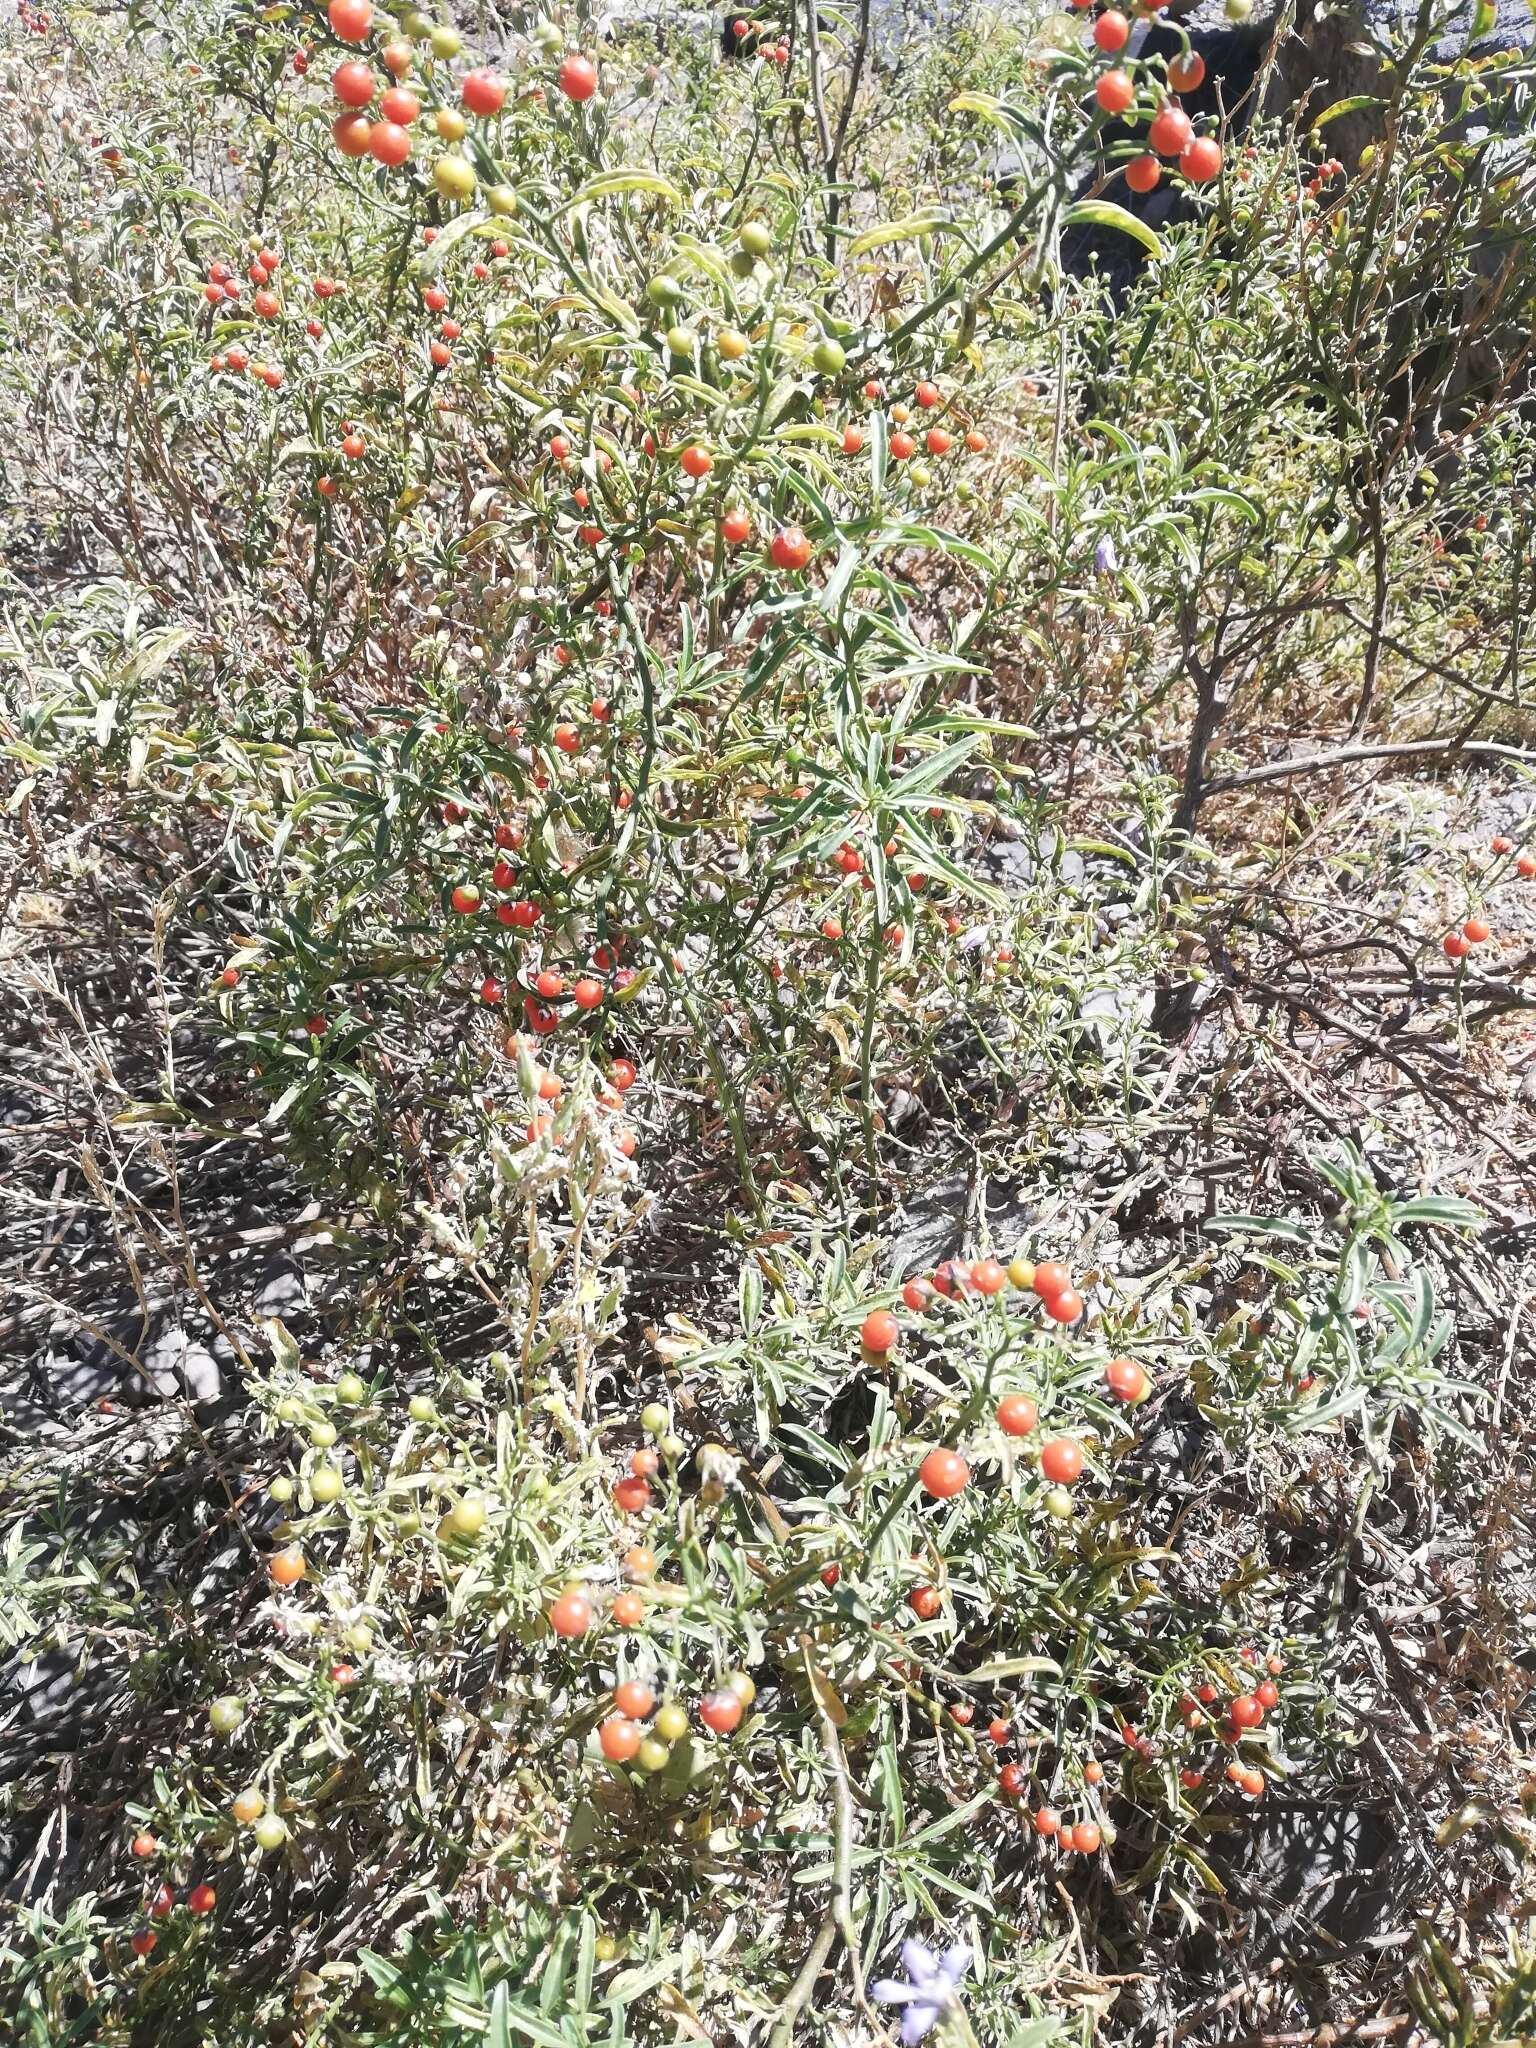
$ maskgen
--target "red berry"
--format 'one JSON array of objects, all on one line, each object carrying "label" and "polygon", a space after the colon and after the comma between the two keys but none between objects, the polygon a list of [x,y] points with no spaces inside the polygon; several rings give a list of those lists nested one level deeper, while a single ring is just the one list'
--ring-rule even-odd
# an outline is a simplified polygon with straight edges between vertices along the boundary
[{"label": "red berry", "polygon": [[641,1721],[648,1719],[655,1705],[654,1694],[649,1686],[637,1680],[626,1680],[616,1685],[614,1691],[615,1704],[621,1714],[632,1720]]},{"label": "red berry", "polygon": [[1135,86],[1129,74],[1116,68],[1102,74],[1095,88],[1095,98],[1100,109],[1107,114],[1118,115],[1127,111],[1135,102]]},{"label": "red berry", "polygon": [[924,1490],[933,1498],[950,1499],[963,1491],[970,1477],[970,1469],[964,1458],[952,1450],[937,1447],[926,1455],[919,1469],[919,1477]]},{"label": "red berry", "polygon": [[1124,174],[1127,186],[1137,194],[1145,194],[1155,189],[1161,179],[1162,169],[1158,158],[1154,154],[1146,153],[1130,161],[1125,167]]},{"label": "red berry", "polygon": [[557,82],[562,93],[571,100],[581,102],[589,101],[596,93],[598,82],[597,66],[590,57],[574,54],[565,58],[559,68]]},{"label": "red berry", "polygon": [[895,1318],[888,1310],[873,1311],[866,1316],[861,1326],[860,1336],[864,1348],[873,1353],[882,1354],[888,1351],[897,1343],[899,1327]]},{"label": "red berry", "polygon": [[1036,1428],[1038,1421],[1038,1404],[1028,1395],[1016,1393],[1004,1396],[997,1405],[996,1421],[1005,1434],[1018,1437],[1028,1436]]},{"label": "red berry", "polygon": [[1195,91],[1204,80],[1206,69],[1204,58],[1196,51],[1192,50],[1169,59],[1168,65],[1168,78],[1170,86],[1175,92],[1186,93]]},{"label": "red berry", "polygon": [[578,1588],[572,1588],[561,1594],[552,1604],[549,1610],[549,1621],[555,1633],[567,1638],[577,1638],[585,1634],[590,1627],[593,1619],[591,1603],[584,1591]]},{"label": "red berry", "polygon": [[361,113],[348,113],[340,116],[333,122],[331,131],[334,142],[343,155],[355,159],[368,154],[371,144],[372,126]]},{"label": "red berry", "polygon": [[1189,118],[1177,104],[1169,102],[1163,105],[1151,123],[1148,133],[1149,146],[1161,156],[1178,156],[1190,142],[1192,137],[1192,125]]},{"label": "red berry", "polygon": [[1040,1468],[1045,1478],[1057,1485],[1070,1485],[1079,1480],[1084,1469],[1085,1459],[1081,1444],[1072,1437],[1059,1437],[1048,1440],[1041,1449]]},{"label": "red berry", "polygon": [[791,526],[776,532],[770,545],[770,558],[779,569],[797,571],[806,567],[813,555],[812,544],[799,526]]},{"label": "red berry", "polygon": [[371,0],[329,0],[328,17],[331,28],[340,40],[355,43],[364,42],[371,31],[373,19]]},{"label": "red berry", "polygon": [[1220,172],[1223,160],[1220,144],[1212,137],[1194,137],[1183,149],[1179,158],[1179,169],[1190,183],[1200,184],[1212,181]]},{"label": "red berry", "polygon": [[1105,1370],[1105,1379],[1110,1392],[1126,1405],[1133,1405],[1143,1400],[1150,1390],[1151,1382],[1142,1367],[1135,1361],[1123,1357],[1110,1360]]},{"label": "red berry", "polygon": [[387,167],[397,167],[405,162],[411,154],[411,139],[407,129],[395,122],[381,121],[373,124],[369,137],[368,147],[375,160]]},{"label": "red berry", "polygon": [[362,109],[370,104],[378,88],[378,78],[367,63],[355,59],[345,61],[337,66],[332,78],[332,87],[335,97],[349,108]]},{"label": "red berry", "polygon": [[700,1702],[700,1717],[712,1732],[723,1735],[733,1732],[742,1720],[743,1703],[739,1695],[728,1687],[707,1693]]},{"label": "red berry", "polygon": [[480,115],[493,115],[501,110],[507,95],[506,83],[487,70],[476,70],[466,75],[460,88],[463,105],[471,112]]},{"label": "red berry", "polygon": [[1065,1265],[1055,1261],[1048,1261],[1036,1265],[1033,1270],[1032,1289],[1042,1302],[1048,1302],[1071,1288],[1070,1274]]},{"label": "red berry", "polygon": [[604,1720],[599,1729],[599,1741],[604,1757],[611,1762],[625,1762],[633,1758],[641,1746],[643,1731],[637,1723],[621,1714],[615,1714]]}]

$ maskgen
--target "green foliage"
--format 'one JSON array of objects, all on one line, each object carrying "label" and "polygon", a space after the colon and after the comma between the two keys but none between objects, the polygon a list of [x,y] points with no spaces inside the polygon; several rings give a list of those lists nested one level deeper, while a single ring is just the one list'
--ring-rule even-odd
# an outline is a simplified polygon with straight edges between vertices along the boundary
[{"label": "green foliage", "polygon": [[[1498,1404],[1460,1348],[1454,1300],[1484,1209],[1384,1172],[1376,1111],[1308,1143],[1304,1192],[1248,1215],[1215,1200],[1120,1231],[1156,1171],[1291,1056],[1264,1013],[1171,1105],[1212,975],[1271,1004],[1314,816],[1197,837],[1217,798],[1319,723],[1469,741],[1493,710],[1518,717],[1532,548],[1524,364],[1533,309],[1529,86],[1519,66],[1438,75],[1422,35],[1385,82],[1382,138],[1336,177],[1309,159],[1374,93],[1296,127],[1260,119],[1156,234],[1124,206],[1130,155],[1092,106],[1101,61],[1060,25],[977,22],[893,57],[841,6],[796,13],[785,59],[724,65],[682,29],[619,28],[592,101],[563,98],[556,65],[594,26],[502,9],[506,105],[454,132],[465,58],[399,12],[423,109],[404,165],[339,154],[328,75],[347,54],[318,7],[184,0],[3,30],[9,236],[0,385],[16,446],[1,510],[9,814],[40,866],[29,917],[88,945],[89,903],[130,895],[137,980],[120,1000],[121,1075],[60,937],[53,1024],[98,1116],[69,1171],[144,1320],[127,1345],[28,1262],[18,1296],[101,1338],[138,1377],[164,1271],[228,1347],[226,1401],[157,1405],[132,1458],[19,1450],[7,1472],[0,1634],[24,1681],[59,1661],[98,1686],[72,1784],[55,1783],[47,1711],[27,1723],[6,1817],[46,1863],[53,1805],[85,1816],[56,1882],[19,1878],[0,1985],[25,2041],[426,2048],[871,2039],[904,1940],[964,1942],[972,1974],[942,2036],[1012,2048],[1170,2036],[1142,1951],[1221,1924],[1266,1796],[1325,1798],[1367,1749],[1344,1621],[1357,1544],[1407,1464],[1438,1477],[1477,1459]],[[310,1324],[227,1301],[183,1184],[209,1156],[302,1197],[335,1290]],[[1329,854],[1338,888],[1370,871],[1372,933],[1465,1039],[1467,981],[1434,983],[1442,909],[1511,879],[1452,862],[1405,804],[1397,823]],[[1427,1937],[1409,1991],[1435,2039],[1481,2048],[1529,2022],[1529,1958],[1466,1972]],[[1085,228],[1147,260],[1122,300],[1066,269]],[[644,1747],[610,1758],[600,1735],[625,1680],[655,1692]],[[1067,1261],[1088,1308],[1058,1322],[1031,1265]],[[922,1477],[936,1447],[966,1460],[950,1494]],[[1024,165],[1006,207],[995,190],[999,137]],[[1133,65],[1145,115],[1167,84],[1154,58]],[[997,1414],[1008,1393],[1039,1409],[1020,1435]],[[1500,96],[1502,127],[1446,126]]]}]

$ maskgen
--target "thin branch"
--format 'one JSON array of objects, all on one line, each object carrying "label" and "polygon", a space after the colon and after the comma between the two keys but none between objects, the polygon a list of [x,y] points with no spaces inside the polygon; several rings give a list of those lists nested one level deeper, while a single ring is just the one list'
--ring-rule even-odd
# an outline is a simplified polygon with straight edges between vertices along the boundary
[{"label": "thin branch", "polygon": [[1369,759],[1432,756],[1438,754],[1469,754],[1507,759],[1536,768],[1536,752],[1495,742],[1460,740],[1455,735],[1441,738],[1395,743],[1365,743],[1345,747],[1326,753],[1273,762],[1206,782],[1201,789],[1202,798],[1262,782],[1315,773]]}]

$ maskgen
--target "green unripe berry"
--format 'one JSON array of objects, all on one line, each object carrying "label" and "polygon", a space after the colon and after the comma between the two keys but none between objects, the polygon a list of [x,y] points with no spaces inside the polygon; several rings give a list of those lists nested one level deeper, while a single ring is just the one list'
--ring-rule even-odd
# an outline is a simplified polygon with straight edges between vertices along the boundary
[{"label": "green unripe berry", "polygon": [[468,1537],[478,1534],[484,1524],[486,1516],[486,1505],[483,1495],[472,1491],[463,1495],[450,1509],[446,1518],[453,1534],[463,1537]]},{"label": "green unripe berry", "polygon": [[437,159],[432,171],[434,186],[444,199],[460,201],[470,198],[475,191],[477,180],[474,168],[467,158],[457,153],[447,153]]}]

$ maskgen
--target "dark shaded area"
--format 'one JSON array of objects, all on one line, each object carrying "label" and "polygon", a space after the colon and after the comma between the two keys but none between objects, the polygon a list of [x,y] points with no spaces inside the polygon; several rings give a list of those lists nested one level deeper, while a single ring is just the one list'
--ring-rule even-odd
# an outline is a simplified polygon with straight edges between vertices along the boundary
[{"label": "dark shaded area", "polygon": [[[1237,24],[1190,23],[1187,46],[1204,61],[1205,73],[1197,87],[1178,96],[1197,133],[1218,133],[1228,142],[1245,131],[1255,113],[1259,75],[1274,38],[1273,20]],[[1098,129],[1098,156],[1081,183],[1080,195],[1093,191],[1115,166],[1120,166],[1101,196],[1125,208],[1158,232],[1197,216],[1201,204],[1169,174],[1173,166],[1165,161],[1163,177],[1150,193],[1134,193],[1122,174],[1127,144],[1145,149],[1146,126],[1115,119]],[[1067,229],[1062,238],[1062,266],[1069,276],[1100,275],[1120,302],[1129,293],[1145,265],[1146,253],[1136,241],[1114,228],[1078,224]],[[1142,59],[1160,58],[1166,63],[1184,55],[1187,34],[1160,18],[1134,32],[1126,54]]]},{"label": "dark shaded area", "polygon": [[[1383,52],[1407,50],[1416,34],[1416,10],[1368,3],[1285,27],[1282,17],[1273,13],[1235,24],[1208,6],[1136,26],[1126,57],[1174,59],[1188,47],[1204,61],[1205,74],[1198,87],[1179,96],[1198,133],[1218,133],[1226,146],[1242,136],[1258,112],[1277,118],[1293,113],[1310,118],[1341,98],[1384,94],[1391,83]],[[1454,26],[1429,44],[1426,55],[1434,64],[1451,65],[1465,58],[1478,63],[1509,49],[1528,49],[1536,35],[1536,24],[1524,0],[1497,0],[1492,27],[1476,35],[1477,8],[1466,5]],[[1100,276],[1121,304],[1140,276],[1147,256],[1134,240],[1112,228],[1077,225],[1062,237],[1062,268],[1073,277]],[[1170,177],[1166,175],[1150,193],[1137,194],[1117,174],[1102,194],[1160,232],[1197,216],[1202,204]],[[1363,107],[1330,122],[1318,145],[1352,169],[1380,124],[1380,108]],[[1080,197],[1095,188],[1128,143],[1144,141],[1145,128],[1114,120],[1098,130],[1098,155],[1079,186]],[[1479,120],[1498,126],[1498,98],[1479,110]],[[1458,115],[1448,96],[1448,117]]]}]

